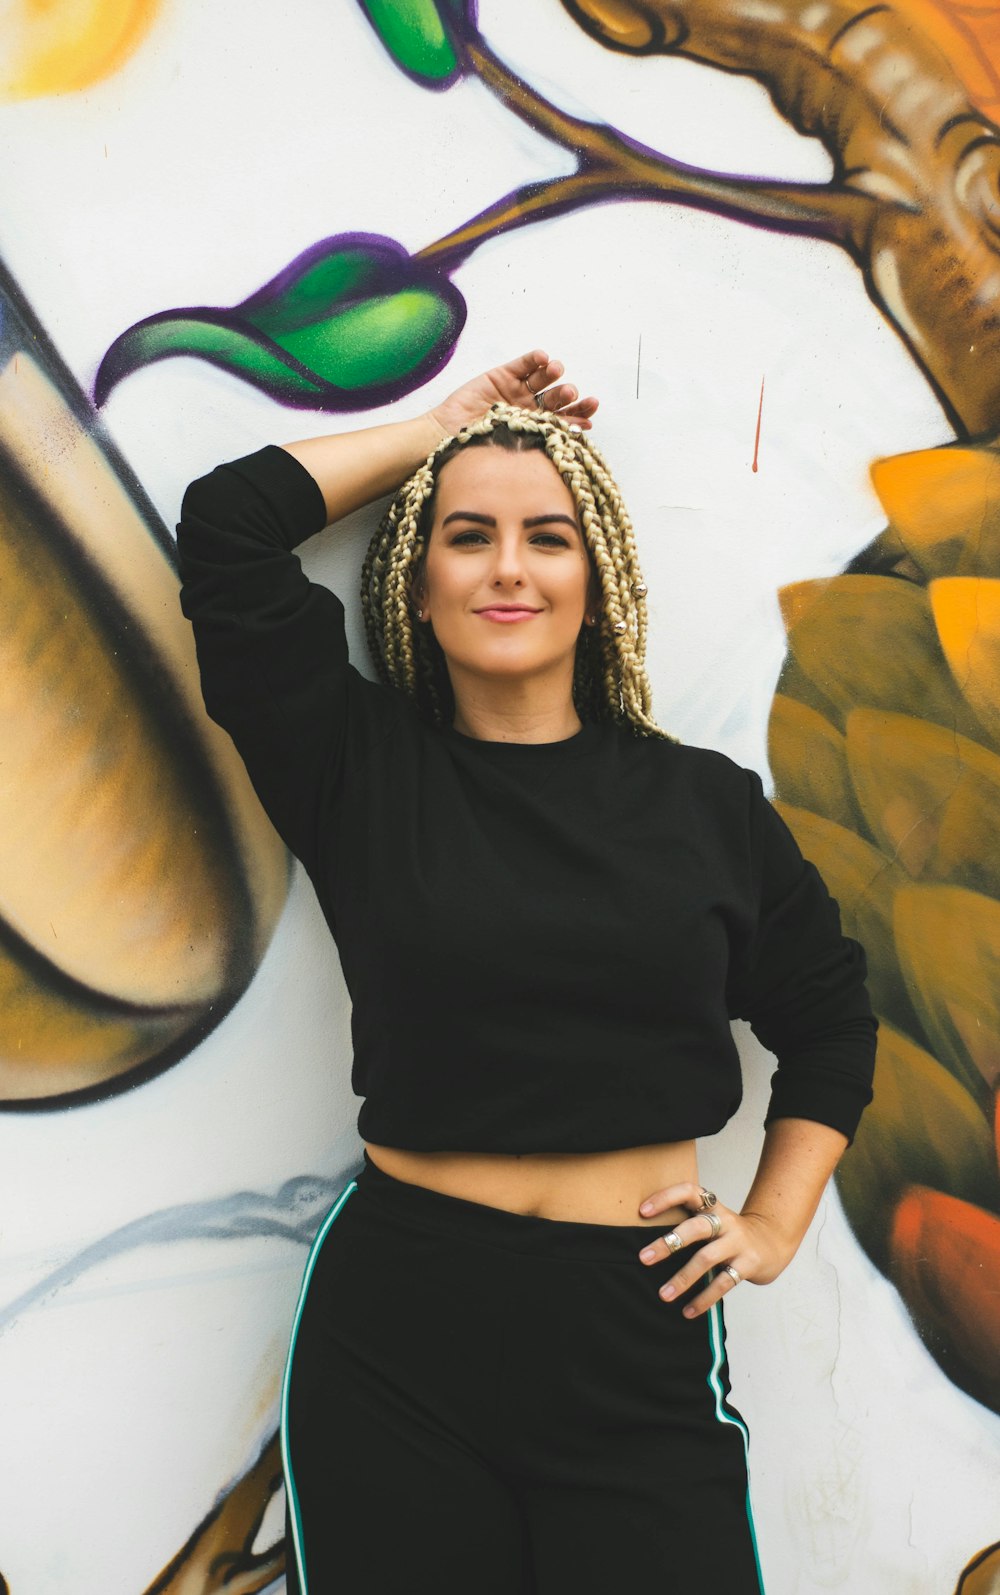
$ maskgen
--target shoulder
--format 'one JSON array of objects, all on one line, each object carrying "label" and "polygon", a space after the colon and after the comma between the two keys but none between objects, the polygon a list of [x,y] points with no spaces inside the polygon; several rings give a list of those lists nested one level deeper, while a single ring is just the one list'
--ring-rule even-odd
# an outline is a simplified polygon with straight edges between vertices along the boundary
[{"label": "shoulder", "polygon": [[735,846],[741,852],[747,847],[759,807],[766,803],[760,776],[716,749],[640,735],[625,727],[619,727],[614,740],[618,776],[624,779],[638,804],[664,804],[676,825],[686,830],[693,839],[700,832],[711,845]]},{"label": "shoulder", "polygon": [[670,771],[674,777],[692,790],[734,801],[745,806],[753,790],[762,790],[761,778],[756,771],[743,767],[725,753],[713,748],[639,735],[626,726],[618,729],[620,745],[629,750],[636,760]]}]

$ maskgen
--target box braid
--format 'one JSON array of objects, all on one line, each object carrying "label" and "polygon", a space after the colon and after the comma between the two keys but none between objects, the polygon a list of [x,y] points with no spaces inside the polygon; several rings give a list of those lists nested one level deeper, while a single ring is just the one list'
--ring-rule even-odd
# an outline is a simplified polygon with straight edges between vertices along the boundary
[{"label": "box braid", "polygon": [[413,579],[421,563],[432,524],[437,475],[462,447],[493,445],[514,451],[543,449],[567,484],[575,502],[588,552],[600,584],[602,598],[599,625],[581,628],[574,667],[573,702],[582,721],[614,721],[630,725],[637,734],[676,741],[652,719],[650,688],[644,665],[647,630],[646,586],[639,568],[632,525],[617,487],[600,453],[573,424],[554,414],[496,403],[482,418],[442,441],[397,492],[369,545],[362,568],[362,609],[369,652],[381,681],[406,692],[435,725],[450,726],[455,706],[445,656],[430,627],[415,624],[411,599]]}]

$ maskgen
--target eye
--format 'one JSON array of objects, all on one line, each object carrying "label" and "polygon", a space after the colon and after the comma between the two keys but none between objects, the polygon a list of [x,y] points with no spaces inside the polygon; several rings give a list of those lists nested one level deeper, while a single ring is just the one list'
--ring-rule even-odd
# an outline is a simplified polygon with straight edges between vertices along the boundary
[{"label": "eye", "polygon": [[483,542],[486,540],[481,532],[473,531],[468,531],[454,535],[451,540],[451,546],[460,546],[468,543]]},{"label": "eye", "polygon": [[532,537],[532,542],[539,542],[546,544],[562,547],[569,547],[569,540],[559,534],[546,532],[537,534]]}]

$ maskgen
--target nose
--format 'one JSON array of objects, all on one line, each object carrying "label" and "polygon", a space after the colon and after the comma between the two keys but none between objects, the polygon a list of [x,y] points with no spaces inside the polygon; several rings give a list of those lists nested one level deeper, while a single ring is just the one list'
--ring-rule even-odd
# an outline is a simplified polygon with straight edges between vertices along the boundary
[{"label": "nose", "polygon": [[512,587],[516,588],[524,585],[523,554],[520,537],[516,535],[499,537],[496,547],[492,577],[492,585],[496,588]]}]

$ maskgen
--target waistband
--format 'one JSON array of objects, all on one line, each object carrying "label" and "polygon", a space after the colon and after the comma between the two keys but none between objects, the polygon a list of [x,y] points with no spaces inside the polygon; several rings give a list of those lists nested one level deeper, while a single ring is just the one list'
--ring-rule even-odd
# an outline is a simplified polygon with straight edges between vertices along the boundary
[{"label": "waistband", "polygon": [[[610,1225],[558,1220],[531,1214],[521,1214],[403,1181],[385,1172],[364,1152],[364,1167],[356,1177],[357,1193],[388,1217],[408,1221],[461,1241],[485,1243],[539,1256],[588,1258],[606,1261],[626,1261],[638,1268],[637,1253],[660,1233],[654,1225]],[[687,1248],[659,1264],[658,1275],[672,1263],[678,1268],[691,1251]]]}]

